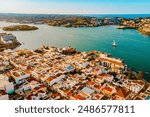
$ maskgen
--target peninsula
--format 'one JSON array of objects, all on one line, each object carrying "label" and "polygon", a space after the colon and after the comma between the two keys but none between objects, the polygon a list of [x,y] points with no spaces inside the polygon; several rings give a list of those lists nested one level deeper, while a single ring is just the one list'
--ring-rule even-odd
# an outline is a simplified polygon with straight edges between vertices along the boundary
[{"label": "peninsula", "polygon": [[12,25],[14,26],[9,26],[1,28],[5,31],[24,31],[37,30],[38,28],[34,26],[24,25]]},{"label": "peninsula", "polygon": [[[121,29],[136,29],[143,34],[150,36],[150,17],[129,18],[121,17],[111,17],[107,16],[99,17],[79,15],[54,15],[50,14],[44,15],[40,14],[30,15],[25,14],[20,16],[21,15],[11,14],[12,15],[6,14],[2,14],[4,15],[0,15],[0,21],[4,21],[16,23],[25,24],[46,24],[52,26],[64,27],[68,28],[71,27],[75,28],[84,27],[95,27],[109,25],[115,25],[119,26],[116,28]],[[9,31],[16,30],[37,30],[37,27],[32,27],[22,28],[24,27],[23,25],[21,29],[17,27],[12,28],[6,27],[8,28],[4,28],[4,30],[11,30]]]},{"label": "peninsula", "polygon": [[134,19],[123,19],[122,21],[117,28],[120,29],[136,29],[143,34],[150,36],[150,18],[136,18]]}]

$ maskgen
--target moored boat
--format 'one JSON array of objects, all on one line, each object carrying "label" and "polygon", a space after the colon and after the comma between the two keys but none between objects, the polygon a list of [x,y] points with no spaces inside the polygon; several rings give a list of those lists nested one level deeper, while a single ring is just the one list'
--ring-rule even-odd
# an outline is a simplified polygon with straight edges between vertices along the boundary
[{"label": "moored boat", "polygon": [[117,46],[116,42],[114,41],[113,40],[112,46],[115,47]]}]

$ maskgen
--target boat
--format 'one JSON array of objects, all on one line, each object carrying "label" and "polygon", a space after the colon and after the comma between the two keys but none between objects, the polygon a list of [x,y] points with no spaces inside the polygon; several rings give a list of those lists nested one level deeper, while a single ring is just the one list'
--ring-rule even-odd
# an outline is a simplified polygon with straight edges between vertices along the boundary
[{"label": "boat", "polygon": [[117,46],[116,42],[114,41],[113,40],[112,46],[115,47]]},{"label": "boat", "polygon": [[143,72],[147,75],[149,75],[149,72]]}]

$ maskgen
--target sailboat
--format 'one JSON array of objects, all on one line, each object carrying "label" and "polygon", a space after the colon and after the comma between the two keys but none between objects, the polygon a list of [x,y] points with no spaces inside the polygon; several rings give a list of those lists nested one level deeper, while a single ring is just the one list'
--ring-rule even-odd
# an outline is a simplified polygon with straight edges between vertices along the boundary
[{"label": "sailboat", "polygon": [[114,41],[113,40],[112,46],[115,47],[117,46],[116,42]]}]

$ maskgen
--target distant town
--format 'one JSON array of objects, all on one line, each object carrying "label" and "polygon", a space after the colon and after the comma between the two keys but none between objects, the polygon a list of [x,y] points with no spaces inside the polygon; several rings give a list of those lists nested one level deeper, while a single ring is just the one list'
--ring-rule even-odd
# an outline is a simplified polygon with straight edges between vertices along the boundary
[{"label": "distant town", "polygon": [[34,50],[29,50],[27,49],[14,51],[10,50],[5,51],[0,53],[0,99],[5,100],[145,100],[150,99],[150,84],[146,82],[143,78],[143,73],[140,71],[137,73],[129,69],[122,59],[113,58],[110,54],[97,51],[84,52],[80,52],[73,48],[69,47],[60,48],[52,47],[48,47],[43,45],[41,48]]},{"label": "distant town", "polygon": [[[139,17],[141,18],[136,18],[130,19],[132,18],[114,17],[100,17],[102,18],[97,17],[93,17],[78,15],[26,15],[8,14],[0,14],[0,21],[6,21],[15,23],[26,24],[47,24],[51,26],[55,26],[68,27],[66,28],[72,27],[76,28],[81,27],[95,27],[109,25],[118,25],[117,29],[136,29],[143,34],[148,35],[149,37],[150,33],[150,17],[144,17],[146,18]],[[38,29],[35,27],[29,27],[31,28],[26,28],[29,29]],[[10,29],[9,27],[5,28],[5,27],[2,29]],[[20,29],[16,28],[14,29],[18,30]]]}]

